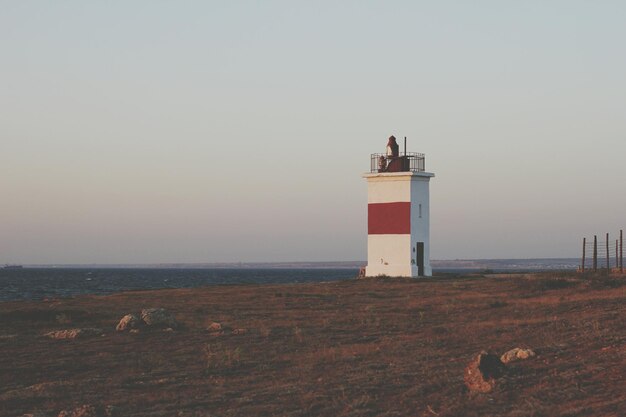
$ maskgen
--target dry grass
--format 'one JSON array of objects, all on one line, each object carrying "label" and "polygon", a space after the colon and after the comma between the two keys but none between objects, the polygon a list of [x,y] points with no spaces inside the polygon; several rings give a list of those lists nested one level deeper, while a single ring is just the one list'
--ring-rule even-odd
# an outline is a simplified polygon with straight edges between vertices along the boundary
[{"label": "dry grass", "polygon": [[[125,416],[300,416],[626,416],[626,293],[623,280],[558,274],[543,274],[529,276],[461,277],[421,280],[368,280],[318,284],[219,286],[203,288],[120,293],[114,296],[0,304],[0,415],[15,416],[40,410],[55,415],[59,410],[86,403],[118,406]],[[469,395],[463,384],[463,368],[473,355],[484,349],[499,353],[517,346],[533,348],[538,358],[511,365],[509,373],[489,395]],[[164,307],[175,313],[183,328],[175,332],[147,331],[138,334],[116,333],[113,328],[123,315],[153,306]],[[108,329],[107,336],[58,342],[40,336],[45,332],[68,327],[97,327]],[[212,321],[249,330],[243,334],[210,335],[205,326]]]}]

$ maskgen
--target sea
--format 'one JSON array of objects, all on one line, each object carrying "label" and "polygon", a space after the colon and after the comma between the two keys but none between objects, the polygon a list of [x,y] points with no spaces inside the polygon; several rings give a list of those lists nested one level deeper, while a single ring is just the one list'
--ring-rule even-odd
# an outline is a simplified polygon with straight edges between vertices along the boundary
[{"label": "sea", "polygon": [[122,291],[173,288],[189,288],[213,285],[234,284],[267,284],[321,282],[354,279],[358,274],[358,269],[322,269],[318,268],[304,269],[261,269],[217,268],[213,269],[131,268],[40,268],[0,269],[0,301],[35,300],[78,296],[86,294],[105,295]]},{"label": "sea", "polygon": [[[224,285],[302,283],[349,280],[357,277],[359,269],[356,265],[363,265],[358,262],[347,262],[338,267],[250,267],[189,268],[129,267],[26,267],[19,269],[4,269],[0,267],[0,301],[37,300],[79,296],[87,294],[104,295],[124,291],[172,288],[190,288],[214,285]],[[578,260],[570,258],[534,259],[432,261],[434,274],[465,274],[475,272],[530,272],[556,270],[576,270]]]}]

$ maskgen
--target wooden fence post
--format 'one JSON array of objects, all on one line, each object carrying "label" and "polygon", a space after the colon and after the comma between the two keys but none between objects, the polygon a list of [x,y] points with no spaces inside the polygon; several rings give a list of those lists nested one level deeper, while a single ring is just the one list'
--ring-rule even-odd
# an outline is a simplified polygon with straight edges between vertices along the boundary
[{"label": "wooden fence post", "polygon": [[585,271],[585,266],[586,248],[586,238],[583,238],[583,244],[582,255],[581,272],[584,273]]},{"label": "wooden fence post", "polygon": [[607,274],[608,276],[610,273],[610,260],[609,241],[609,233],[606,233],[606,248]]},{"label": "wooden fence post", "polygon": [[623,266],[623,230],[620,230],[620,273],[622,274],[624,273]]},{"label": "wooden fence post", "polygon": [[593,271],[596,272],[597,272],[597,235],[594,235],[593,257]]}]

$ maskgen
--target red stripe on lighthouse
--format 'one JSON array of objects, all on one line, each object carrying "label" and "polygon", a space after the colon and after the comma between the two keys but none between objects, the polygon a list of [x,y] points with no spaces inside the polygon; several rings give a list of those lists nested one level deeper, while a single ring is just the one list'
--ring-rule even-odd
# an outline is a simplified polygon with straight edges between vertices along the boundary
[{"label": "red stripe on lighthouse", "polygon": [[372,203],[368,204],[368,234],[372,235],[377,234],[410,234],[410,202],[395,202],[391,203]]}]

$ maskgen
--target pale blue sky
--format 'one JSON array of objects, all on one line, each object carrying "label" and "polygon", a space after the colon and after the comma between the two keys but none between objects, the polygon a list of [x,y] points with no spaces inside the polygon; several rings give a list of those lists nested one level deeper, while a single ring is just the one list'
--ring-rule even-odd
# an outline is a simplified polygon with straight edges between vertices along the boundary
[{"label": "pale blue sky", "polygon": [[383,151],[388,136],[409,137],[409,150],[427,153],[427,168],[437,174],[431,183],[432,251],[433,259],[578,256],[581,236],[617,231],[626,224],[626,194],[623,190],[626,149],[626,3],[619,1],[438,1],[264,2],[156,1],[15,1],[0,3],[0,262],[43,263],[77,263],[358,260],[366,258],[366,185],[360,175],[369,168],[369,153]]}]

